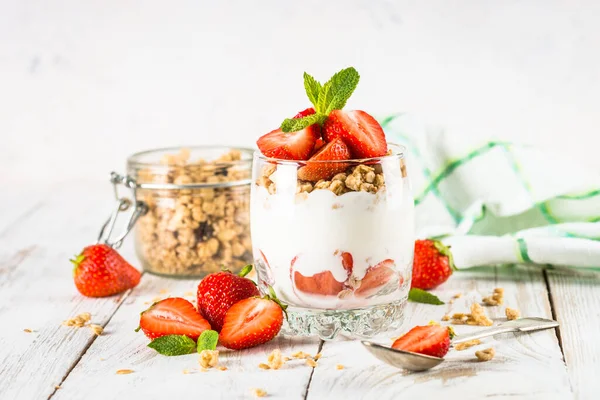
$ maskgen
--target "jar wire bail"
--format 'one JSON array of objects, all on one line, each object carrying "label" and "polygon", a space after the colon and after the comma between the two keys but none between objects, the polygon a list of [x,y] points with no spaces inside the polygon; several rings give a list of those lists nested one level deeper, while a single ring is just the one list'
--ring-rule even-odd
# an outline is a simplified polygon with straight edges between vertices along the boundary
[{"label": "jar wire bail", "polygon": [[[103,243],[114,248],[119,248],[126,237],[132,229],[139,218],[148,212],[148,206],[142,201],[137,201],[137,191],[138,185],[134,179],[128,176],[121,175],[115,172],[111,172],[110,180],[113,185],[114,194],[117,201],[117,206],[103,225],[98,236],[97,243]],[[133,209],[129,215],[124,231],[114,239],[111,238],[120,212],[125,212],[131,208],[134,203]],[[119,185],[122,185],[131,190],[131,198],[124,196],[120,196],[119,191]]]}]

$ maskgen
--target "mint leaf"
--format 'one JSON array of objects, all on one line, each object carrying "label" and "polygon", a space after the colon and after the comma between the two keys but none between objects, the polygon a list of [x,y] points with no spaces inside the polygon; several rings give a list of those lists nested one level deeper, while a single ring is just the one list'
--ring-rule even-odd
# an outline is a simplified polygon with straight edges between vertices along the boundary
[{"label": "mint leaf", "polygon": [[419,289],[415,288],[411,288],[409,292],[408,299],[410,301],[420,303],[438,305],[446,304],[436,296],[426,291]]},{"label": "mint leaf", "polygon": [[198,354],[204,350],[215,350],[218,342],[218,333],[213,330],[204,330],[198,339],[197,349]]},{"label": "mint leaf", "polygon": [[167,335],[155,339],[148,344],[149,347],[155,350],[159,353],[166,356],[173,356],[189,354],[196,348],[196,342],[185,335]]},{"label": "mint leaf", "polygon": [[331,82],[330,97],[332,98],[328,101],[326,109],[323,112],[327,115],[332,111],[338,109],[342,109],[356,88],[360,78],[360,76],[354,67],[350,67],[340,71],[333,76],[328,83]]},{"label": "mint leaf", "polygon": [[328,115],[326,111],[333,97],[332,86],[331,80],[325,83],[321,89],[315,109],[317,114],[323,114]]},{"label": "mint leaf", "polygon": [[313,114],[308,116],[300,118],[288,118],[283,121],[281,125],[281,129],[286,133],[299,131],[306,128],[311,125],[324,122],[326,116],[319,114]]},{"label": "mint leaf", "polygon": [[321,92],[322,86],[315,78],[308,74],[309,73],[304,72],[304,85],[306,93],[309,99],[314,106],[317,107],[318,100],[320,92]]}]

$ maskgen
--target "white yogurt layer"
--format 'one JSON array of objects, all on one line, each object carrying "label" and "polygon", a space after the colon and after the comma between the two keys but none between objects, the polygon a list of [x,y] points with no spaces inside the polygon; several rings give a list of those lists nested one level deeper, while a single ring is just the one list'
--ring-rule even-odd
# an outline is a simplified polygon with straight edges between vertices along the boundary
[{"label": "white yogurt layer", "polygon": [[[391,177],[385,182],[397,182],[376,194],[365,192],[351,192],[338,196],[328,190],[315,190],[310,193],[295,194],[295,175],[282,179],[287,170],[280,166],[277,171],[278,193],[271,194],[262,186],[253,185],[251,204],[251,229],[255,260],[259,263],[263,254],[270,266],[259,278],[273,286],[278,296],[289,304],[305,307],[338,309],[364,307],[390,302],[399,299],[404,295],[397,284],[392,291],[386,291],[385,295],[362,298],[351,296],[327,296],[307,294],[294,290],[290,270],[292,260],[296,257],[293,270],[310,277],[322,271],[330,271],[337,281],[344,282],[349,277],[341,262],[341,252],[349,252],[353,259],[353,274],[356,279],[363,279],[369,267],[388,259],[393,260],[400,277],[406,282],[410,279],[410,271],[414,246],[414,230],[413,199],[406,179]],[[284,182],[293,182],[294,187],[283,187]]]}]

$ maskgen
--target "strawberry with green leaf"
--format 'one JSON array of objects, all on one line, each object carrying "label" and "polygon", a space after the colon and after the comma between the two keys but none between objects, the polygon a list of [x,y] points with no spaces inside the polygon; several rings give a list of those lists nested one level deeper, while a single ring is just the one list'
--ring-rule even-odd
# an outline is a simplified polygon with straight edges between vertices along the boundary
[{"label": "strawberry with green leaf", "polygon": [[138,285],[141,278],[141,273],[127,262],[115,249],[105,244],[96,244],[84,248],[82,252],[70,261],[74,264],[73,274],[75,285],[79,292],[85,296],[92,297],[104,297],[114,295],[125,291]]},{"label": "strawberry with green leaf", "polygon": [[428,239],[424,240],[416,240],[413,263],[413,274],[411,287],[426,290],[432,289],[445,282],[452,274],[456,269],[450,249],[441,242],[436,240]]}]

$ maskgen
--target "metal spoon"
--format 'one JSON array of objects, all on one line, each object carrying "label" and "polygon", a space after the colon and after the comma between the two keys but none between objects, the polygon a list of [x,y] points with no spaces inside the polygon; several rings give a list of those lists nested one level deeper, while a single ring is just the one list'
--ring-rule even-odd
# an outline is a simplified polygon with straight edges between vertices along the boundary
[{"label": "metal spoon", "polygon": [[[366,347],[369,352],[382,361],[395,367],[415,371],[423,371],[435,367],[444,361],[444,358],[435,357],[391,348],[368,341],[362,341],[362,344]],[[533,317],[531,318],[523,318],[505,322],[497,326],[481,330],[472,334],[457,336],[453,339],[452,344],[455,344],[472,340],[510,332],[528,332],[553,328],[560,326],[557,321],[541,318]]]}]

